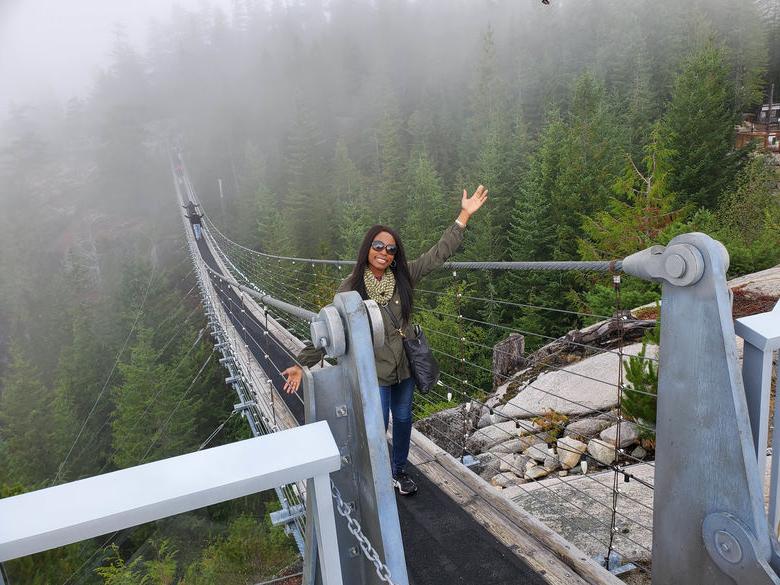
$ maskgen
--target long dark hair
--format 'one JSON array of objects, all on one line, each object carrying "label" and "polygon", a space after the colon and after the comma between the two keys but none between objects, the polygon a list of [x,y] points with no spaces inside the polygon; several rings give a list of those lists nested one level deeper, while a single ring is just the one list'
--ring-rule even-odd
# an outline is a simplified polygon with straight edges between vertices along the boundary
[{"label": "long dark hair", "polygon": [[381,232],[386,232],[394,238],[397,248],[393,263],[389,267],[395,276],[396,286],[401,301],[402,319],[406,324],[410,321],[413,305],[412,285],[404,248],[400,237],[396,231],[384,225],[374,225],[366,232],[357,254],[356,264],[351,274],[348,278],[349,289],[359,292],[363,299],[369,299],[364,282],[364,274],[368,264],[368,256],[372,243]]}]

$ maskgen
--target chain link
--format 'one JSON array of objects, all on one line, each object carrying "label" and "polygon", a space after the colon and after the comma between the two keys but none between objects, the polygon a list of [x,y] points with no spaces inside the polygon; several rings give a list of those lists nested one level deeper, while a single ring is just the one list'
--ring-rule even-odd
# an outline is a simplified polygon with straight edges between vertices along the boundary
[{"label": "chain link", "polygon": [[381,560],[379,555],[363,532],[360,524],[351,514],[351,507],[343,500],[339,491],[335,485],[331,480],[331,487],[332,495],[336,503],[338,513],[347,520],[347,528],[357,541],[367,559],[373,563],[378,577],[384,582],[395,585],[391,578],[391,574],[389,569]]}]

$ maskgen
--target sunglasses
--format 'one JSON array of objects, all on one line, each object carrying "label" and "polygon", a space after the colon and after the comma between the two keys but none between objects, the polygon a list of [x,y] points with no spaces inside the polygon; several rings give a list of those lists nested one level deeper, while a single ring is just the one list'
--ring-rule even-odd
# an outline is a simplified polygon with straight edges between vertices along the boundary
[{"label": "sunglasses", "polygon": [[393,244],[388,245],[381,241],[380,240],[372,241],[371,248],[376,251],[379,252],[385,249],[387,253],[391,255],[395,255],[398,249],[397,245]]}]

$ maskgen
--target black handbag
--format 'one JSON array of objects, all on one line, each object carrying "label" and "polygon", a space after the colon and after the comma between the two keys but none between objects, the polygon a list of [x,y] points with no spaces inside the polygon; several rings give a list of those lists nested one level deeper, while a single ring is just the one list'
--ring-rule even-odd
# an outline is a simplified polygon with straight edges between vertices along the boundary
[{"label": "black handbag", "polygon": [[404,348],[416,386],[424,394],[430,392],[439,380],[440,370],[425,336],[420,326],[416,324],[412,326],[416,337],[411,339],[403,333],[391,311],[385,305],[379,305],[384,308],[394,325],[401,335]]}]

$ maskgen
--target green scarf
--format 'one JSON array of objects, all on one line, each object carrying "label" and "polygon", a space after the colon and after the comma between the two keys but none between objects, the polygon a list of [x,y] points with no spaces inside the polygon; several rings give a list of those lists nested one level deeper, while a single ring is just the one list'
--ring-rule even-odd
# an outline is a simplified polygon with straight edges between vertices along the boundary
[{"label": "green scarf", "polygon": [[386,269],[381,280],[378,280],[367,266],[364,273],[364,284],[369,298],[381,305],[386,305],[392,297],[395,289],[395,276],[391,269]]}]

